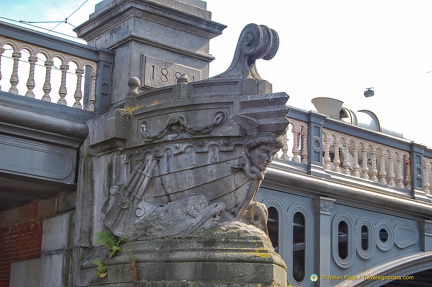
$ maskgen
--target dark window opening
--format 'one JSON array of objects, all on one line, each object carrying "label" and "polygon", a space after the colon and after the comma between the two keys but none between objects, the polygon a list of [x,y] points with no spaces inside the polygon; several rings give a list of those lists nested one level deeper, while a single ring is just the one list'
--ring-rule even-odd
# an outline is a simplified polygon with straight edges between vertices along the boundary
[{"label": "dark window opening", "polygon": [[380,229],[379,233],[379,237],[380,239],[383,243],[387,241],[388,239],[388,233],[386,229],[382,228],[383,229]]},{"label": "dark window opening", "polygon": [[303,281],[305,274],[305,216],[300,212],[296,212],[293,217],[293,276],[296,281],[299,282]]},{"label": "dark window opening", "polygon": [[341,221],[338,225],[338,249],[339,257],[342,259],[346,259],[348,256],[348,226],[346,222],[345,221]]},{"label": "dark window opening", "polygon": [[278,252],[279,240],[279,216],[278,212],[275,207],[272,207],[268,208],[268,221],[267,226],[269,234],[269,237],[276,252]]},{"label": "dark window opening", "polygon": [[369,231],[367,226],[365,225],[363,225],[361,229],[361,246],[364,251],[368,250],[369,244]]}]

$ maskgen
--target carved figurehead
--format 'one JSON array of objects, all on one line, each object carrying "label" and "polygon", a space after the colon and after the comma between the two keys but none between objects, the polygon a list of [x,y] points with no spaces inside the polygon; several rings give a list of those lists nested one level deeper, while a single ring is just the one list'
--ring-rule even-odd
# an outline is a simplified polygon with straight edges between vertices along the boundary
[{"label": "carved figurehead", "polygon": [[[285,117],[287,112],[286,103],[288,96],[284,93],[271,93],[271,85],[260,77],[256,69],[255,60],[262,58],[268,60],[274,56],[278,47],[278,37],[276,32],[264,26],[249,24],[242,31],[232,64],[225,73],[201,82],[189,82],[186,76],[181,76],[177,85],[141,93],[136,92],[139,80],[130,81],[130,90],[128,103],[136,103],[133,114],[124,120],[130,129],[126,147],[121,151],[126,177],[118,180],[119,184],[112,187],[102,210],[105,224],[115,234],[129,240],[143,240],[160,237],[184,236],[193,232],[222,222],[239,220],[265,228],[265,215],[265,207],[257,203],[251,204],[265,174],[267,168],[282,145],[278,138],[285,133],[288,123]],[[246,218],[252,216],[254,220]]]}]

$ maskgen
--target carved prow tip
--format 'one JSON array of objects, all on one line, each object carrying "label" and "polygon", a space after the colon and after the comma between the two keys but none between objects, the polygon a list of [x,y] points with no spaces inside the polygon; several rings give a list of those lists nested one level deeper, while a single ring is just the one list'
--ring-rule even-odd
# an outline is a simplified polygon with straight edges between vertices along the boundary
[{"label": "carved prow tip", "polygon": [[255,62],[258,59],[270,60],[276,55],[279,45],[279,38],[277,33],[275,30],[271,29],[264,25],[247,24],[241,32],[232,62],[227,71],[215,77],[218,78],[228,77],[253,78],[257,80],[262,80],[256,69]]}]

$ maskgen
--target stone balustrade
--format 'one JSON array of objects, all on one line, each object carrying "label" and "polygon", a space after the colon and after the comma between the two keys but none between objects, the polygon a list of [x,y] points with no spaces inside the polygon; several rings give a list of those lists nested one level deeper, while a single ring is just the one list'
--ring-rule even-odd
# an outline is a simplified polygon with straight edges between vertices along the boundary
[{"label": "stone balustrade", "polygon": [[334,131],[325,129],[324,132],[324,169],[360,178],[369,180],[393,187],[410,189],[411,177],[409,171],[409,162],[410,156],[408,152],[380,144],[374,143],[373,141],[361,139]]},{"label": "stone balustrade", "polygon": [[375,183],[401,191],[406,194],[414,196],[416,190],[422,190],[428,198],[431,193],[432,175],[432,150],[404,139],[369,130],[339,121],[327,118],[319,114],[290,108],[290,113],[288,114],[289,126],[286,136],[283,138],[284,146],[278,155],[279,159],[293,163],[297,166],[303,163],[305,172],[311,163],[312,147],[310,131],[312,124],[320,126],[322,130],[320,137],[320,141],[314,142],[314,146],[321,143],[322,153],[320,164],[325,173],[334,174],[340,174],[348,177]]},{"label": "stone balustrade", "polygon": [[[288,129],[287,137],[283,139],[284,141],[284,147],[282,148],[281,159],[289,160],[293,162],[308,164],[308,155],[307,142],[308,128],[307,123],[299,121],[293,119],[289,119],[289,131]],[[289,152],[288,146],[291,145],[291,149]],[[287,143],[291,139],[292,144]]]},{"label": "stone balustrade", "polygon": [[112,51],[100,49],[44,34],[6,23],[0,22],[0,80],[0,90],[14,94],[70,106],[88,111],[103,110],[108,104],[106,98],[97,104],[98,98],[109,95],[110,87],[110,73],[112,62]]},{"label": "stone balustrade", "polygon": [[[35,68],[37,63],[42,61],[45,69],[45,76],[39,84],[41,95],[40,99],[46,101],[51,102],[52,82],[52,78],[54,62],[54,57],[60,60],[59,70],[61,74],[60,84],[58,92],[58,104],[67,105],[66,96],[68,92],[66,83],[69,75],[72,62],[76,67],[75,71],[76,77],[74,80],[75,84],[75,90],[73,94],[75,100],[72,106],[76,108],[82,109],[83,89],[82,79],[86,68],[90,70],[91,87],[89,97],[89,104],[86,110],[94,111],[95,93],[95,81],[97,69],[97,65],[95,61],[91,61],[55,51],[47,48],[29,44],[0,36],[0,57],[5,51],[8,45],[12,51],[11,56],[13,63],[13,68],[10,74],[10,87],[7,91],[14,94],[23,94],[27,97],[34,98],[36,97],[34,89],[36,85],[35,76]],[[23,55],[28,54],[27,64],[28,72],[28,79],[21,79],[19,71],[24,60]],[[17,86],[20,81],[26,81],[26,91],[19,91]]]}]

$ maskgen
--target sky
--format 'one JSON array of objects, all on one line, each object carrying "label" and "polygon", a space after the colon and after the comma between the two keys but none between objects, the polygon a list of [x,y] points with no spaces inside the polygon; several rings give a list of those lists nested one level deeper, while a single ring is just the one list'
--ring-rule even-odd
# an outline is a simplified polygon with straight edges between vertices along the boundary
[{"label": "sky", "polygon": [[[243,27],[250,23],[265,25],[277,31],[280,39],[279,51],[271,61],[259,60],[257,66],[261,77],[272,83],[274,92],[286,92],[290,97],[288,104],[304,110],[316,110],[311,101],[314,97],[332,97],[344,102],[343,106],[354,111],[365,109],[372,111],[378,116],[382,127],[402,133],[405,138],[432,147],[432,129],[427,126],[431,123],[432,105],[432,36],[432,19],[430,15],[432,1],[428,0],[302,0],[207,0],[207,9],[212,12],[212,20],[228,26],[221,35],[210,41],[210,53],[217,59],[210,64],[210,75],[216,75],[226,70],[230,64],[238,38]],[[0,20],[10,19],[36,22],[49,21],[63,21],[63,23],[31,23],[39,26],[65,34],[74,35],[73,28],[88,19],[88,15],[94,11],[94,6],[101,0],[70,0],[66,1],[44,0],[0,0]],[[368,99],[363,96],[363,92],[371,86],[376,94]]]}]

